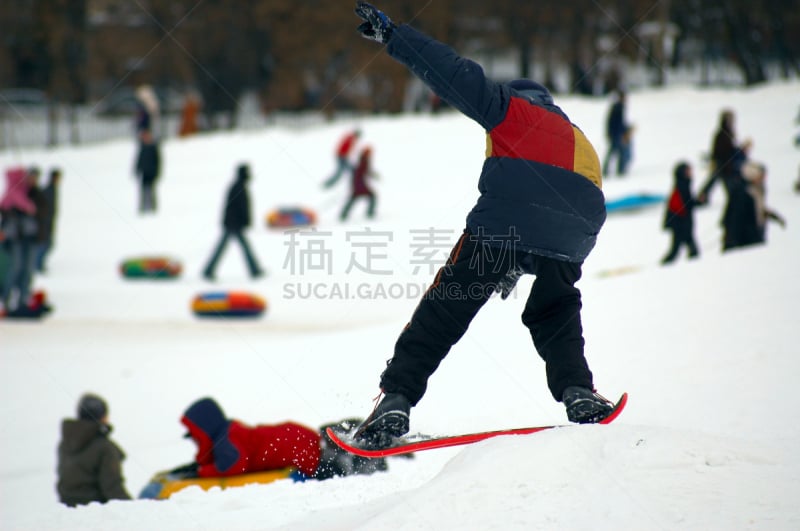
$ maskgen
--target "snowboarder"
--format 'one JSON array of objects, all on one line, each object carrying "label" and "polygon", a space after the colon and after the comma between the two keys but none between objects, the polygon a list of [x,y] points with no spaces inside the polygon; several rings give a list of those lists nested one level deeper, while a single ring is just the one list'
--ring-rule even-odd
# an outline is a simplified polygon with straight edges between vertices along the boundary
[{"label": "snowboarder", "polygon": [[488,79],[479,65],[456,54],[454,50],[407,25],[395,25],[387,15],[365,2],[357,3],[356,14],[365,21],[357,29],[366,38],[384,44],[390,56],[404,64],[446,102],[480,124],[487,133],[487,155],[478,186],[481,196],[467,218],[467,227],[396,342],[394,353],[380,379],[383,396],[369,417],[356,431],[355,439],[367,447],[386,447],[409,430],[409,410],[423,398],[428,380],[455,343],[464,335],[474,317],[495,290],[507,297],[522,274],[536,274],[536,280],[521,317],[545,363],[548,385],[554,399],[565,404],[570,422],[597,423],[612,412],[613,405],[594,391],[593,378],[586,361],[580,315],[581,295],[575,284],[581,276],[582,263],[594,246],[606,216],[599,159],[585,135],[571,123],[544,86],[524,78],[503,84]]},{"label": "snowboarder", "polygon": [[112,428],[108,421],[108,408],[106,402],[100,397],[94,394],[84,394],[78,403],[78,419],[65,419],[62,423],[62,439],[58,448],[58,480],[57,489],[61,503],[72,507],[97,502],[104,503],[113,499],[127,500],[131,498],[125,488],[121,465],[125,456],[121,449],[109,438]]},{"label": "snowboarder", "polygon": [[698,251],[694,236],[694,208],[698,202],[691,193],[692,167],[686,162],[680,162],[674,169],[674,187],[667,204],[663,227],[672,231],[672,242],[669,252],[662,260],[662,264],[669,264],[677,258],[681,246],[686,245],[689,258],[694,258],[698,256]]},{"label": "snowboarder", "polygon": [[350,195],[340,215],[342,221],[346,220],[353,205],[356,200],[361,197],[366,197],[368,201],[367,217],[371,219],[375,216],[376,196],[374,192],[367,183],[367,179],[375,176],[371,166],[371,158],[372,150],[368,145],[360,153],[358,164],[352,171],[352,178]]},{"label": "snowboarder", "polygon": [[223,217],[223,234],[209,262],[204,270],[203,276],[212,282],[215,278],[214,274],[218,262],[227,244],[228,239],[232,237],[236,238],[242,247],[251,277],[258,278],[264,274],[257,262],[244,235],[244,229],[250,226],[251,222],[250,201],[247,185],[250,178],[250,167],[246,164],[242,164],[237,167],[236,179],[228,190]]}]

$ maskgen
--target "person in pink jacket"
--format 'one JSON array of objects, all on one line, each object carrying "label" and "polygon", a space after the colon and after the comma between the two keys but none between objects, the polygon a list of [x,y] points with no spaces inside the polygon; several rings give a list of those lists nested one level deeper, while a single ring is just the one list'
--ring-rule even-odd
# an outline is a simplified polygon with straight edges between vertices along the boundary
[{"label": "person in pink jacket", "polygon": [[29,195],[38,173],[37,169],[28,170],[18,167],[10,169],[6,172],[6,189],[0,200],[0,240],[9,258],[9,268],[2,282],[2,291],[0,299],[0,312],[4,309],[10,313],[27,304],[29,294],[34,262],[35,241],[37,234],[36,205]]}]

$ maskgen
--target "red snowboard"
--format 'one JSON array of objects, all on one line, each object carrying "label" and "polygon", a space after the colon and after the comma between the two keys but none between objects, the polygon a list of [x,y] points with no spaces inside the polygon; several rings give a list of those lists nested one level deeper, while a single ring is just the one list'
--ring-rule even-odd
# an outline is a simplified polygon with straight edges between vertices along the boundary
[{"label": "red snowboard", "polygon": [[[382,449],[367,449],[356,446],[347,434],[337,433],[330,427],[325,431],[331,439],[341,448],[353,454],[363,457],[376,458],[401,455],[424,450],[455,446],[464,445],[499,436],[510,435],[519,435],[530,434],[559,427],[566,427],[567,425],[542,426],[510,429],[458,435],[407,440],[399,439],[397,445]],[[610,424],[621,414],[627,402],[628,394],[624,393],[614,407],[611,414],[598,424]]]}]

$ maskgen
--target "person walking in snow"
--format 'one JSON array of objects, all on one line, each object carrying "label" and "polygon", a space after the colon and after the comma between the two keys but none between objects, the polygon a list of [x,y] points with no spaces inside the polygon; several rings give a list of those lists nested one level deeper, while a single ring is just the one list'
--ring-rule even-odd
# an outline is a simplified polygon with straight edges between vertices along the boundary
[{"label": "person walking in snow", "polygon": [[216,247],[211,258],[204,270],[203,275],[207,280],[213,281],[215,277],[215,270],[230,238],[235,238],[241,245],[251,277],[256,278],[263,276],[263,272],[256,259],[244,234],[244,230],[251,225],[251,216],[250,199],[247,185],[250,179],[250,169],[248,164],[242,164],[237,167],[236,177],[227,194],[223,217],[223,234]]},{"label": "person walking in snow", "polygon": [[361,197],[367,198],[368,202],[367,217],[371,219],[374,217],[376,204],[376,196],[374,192],[367,182],[368,178],[376,176],[371,166],[371,161],[372,151],[371,147],[367,146],[361,151],[357,165],[352,171],[351,188],[350,195],[340,215],[340,219],[344,221],[348,218],[350,210],[357,199]]},{"label": "person walking in snow", "polygon": [[131,498],[126,489],[121,464],[125,457],[123,451],[109,438],[112,428],[108,421],[108,406],[101,396],[89,393],[82,396],[79,402],[77,419],[65,419],[62,423],[62,438],[58,448],[58,478],[57,489],[61,503],[71,507],[97,502],[105,503],[113,499],[127,500]]},{"label": "person walking in snow", "polygon": [[587,138],[555,103],[546,87],[525,78],[502,84],[487,78],[479,64],[457,55],[454,50],[407,25],[395,25],[387,15],[365,2],[357,3],[356,14],[364,21],[357,29],[364,37],[386,45],[388,54],[405,65],[446,102],[477,122],[487,133],[487,154],[478,185],[481,196],[467,217],[466,228],[396,342],[394,352],[380,378],[382,398],[353,436],[360,445],[382,448],[409,430],[410,407],[416,406],[425,393],[429,379],[454,344],[466,333],[472,319],[495,291],[507,296],[523,273],[537,275],[522,315],[522,323],[529,329],[536,349],[545,362],[548,387],[554,399],[565,404],[568,420],[579,423],[597,423],[613,412],[613,404],[594,391],[593,378],[585,357],[580,313],[582,293],[574,286],[581,276],[582,264],[594,246],[606,214],[599,157]]},{"label": "person walking in snow", "polygon": [[735,124],[735,114],[731,109],[726,109],[721,112],[719,125],[712,142],[711,159],[711,174],[709,178],[701,189],[698,199],[701,204],[705,204],[709,201],[711,192],[718,181],[722,181],[729,197],[731,190],[741,189],[742,183],[741,168],[748,158],[748,153],[752,146],[752,141],[748,139],[739,144],[736,139]]},{"label": "person walking in snow", "polygon": [[626,93],[622,90],[617,90],[617,99],[612,106],[609,112],[606,125],[606,132],[609,143],[609,147],[603,163],[603,176],[609,176],[611,160],[615,156],[617,160],[617,176],[623,176],[626,174],[628,165],[632,156],[632,139],[633,129],[631,125],[627,123],[625,115],[626,105]]},{"label": "person walking in snow", "polygon": [[158,179],[161,165],[159,147],[153,135],[150,130],[143,130],[140,134],[139,152],[137,158],[135,172],[140,182],[139,213],[155,212],[157,204],[155,193],[155,184]]},{"label": "person walking in snow", "polygon": [[352,166],[349,160],[349,157],[361,135],[361,131],[356,129],[345,135],[340,141],[335,152],[336,164],[336,168],[333,174],[322,184],[326,188],[331,188],[339,179],[346,170],[352,170]]},{"label": "person walking in snow", "polygon": [[663,227],[672,232],[672,243],[667,255],[663,258],[661,263],[666,265],[673,262],[677,257],[681,247],[686,245],[689,258],[694,258],[698,256],[698,250],[694,236],[694,209],[697,201],[693,196],[691,190],[691,183],[693,175],[692,167],[686,162],[680,162],[674,169],[674,186],[667,205]]}]

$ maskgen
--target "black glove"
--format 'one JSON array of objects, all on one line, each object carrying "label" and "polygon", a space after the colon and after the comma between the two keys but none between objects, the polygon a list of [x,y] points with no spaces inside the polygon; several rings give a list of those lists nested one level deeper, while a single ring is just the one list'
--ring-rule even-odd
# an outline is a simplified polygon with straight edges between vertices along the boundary
[{"label": "black glove", "polygon": [[517,267],[510,270],[498,283],[494,291],[501,293],[501,299],[506,300],[513,290],[524,272],[521,268]]},{"label": "black glove", "polygon": [[356,29],[361,33],[363,37],[372,40],[385,44],[390,40],[393,31],[396,26],[388,16],[370,4],[365,2],[359,1],[355,9],[355,13],[365,21]]},{"label": "black glove", "polygon": [[169,474],[182,477],[197,477],[198,471],[199,466],[197,462],[192,462],[178,467],[177,467],[169,471]]}]

